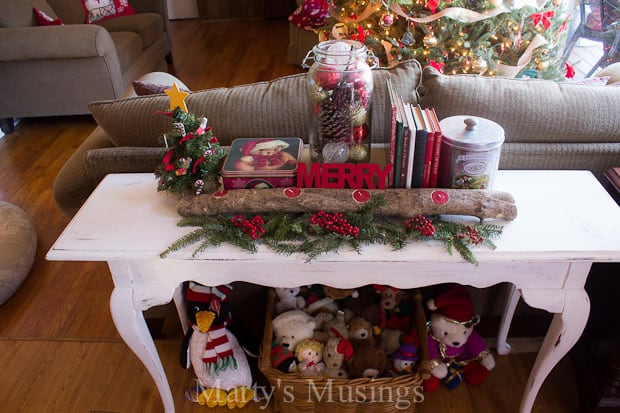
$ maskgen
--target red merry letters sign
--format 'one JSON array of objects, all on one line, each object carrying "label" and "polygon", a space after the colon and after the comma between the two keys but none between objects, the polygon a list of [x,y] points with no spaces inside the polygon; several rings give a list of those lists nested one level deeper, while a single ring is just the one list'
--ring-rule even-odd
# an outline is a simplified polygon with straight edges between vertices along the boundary
[{"label": "red merry letters sign", "polygon": [[392,169],[392,164],[386,165],[383,169],[377,164],[330,163],[312,163],[309,171],[305,163],[299,163],[297,171],[297,187],[334,188],[346,188],[359,189],[363,188],[372,189],[386,189],[387,178]]}]

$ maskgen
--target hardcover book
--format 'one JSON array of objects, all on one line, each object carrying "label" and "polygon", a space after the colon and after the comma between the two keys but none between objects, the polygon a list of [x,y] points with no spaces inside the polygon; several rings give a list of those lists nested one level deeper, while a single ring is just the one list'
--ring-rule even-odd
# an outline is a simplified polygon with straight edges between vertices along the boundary
[{"label": "hardcover book", "polygon": [[416,145],[414,153],[412,188],[423,188],[424,165],[428,134],[428,130],[422,113],[423,111],[419,105],[413,105],[412,110],[413,117],[416,125]]},{"label": "hardcover book", "polygon": [[431,169],[429,187],[436,188],[438,183],[438,177],[440,161],[442,140],[443,140],[443,135],[435,109],[431,107],[430,114],[431,122],[433,126],[435,137],[433,156],[431,164]]}]

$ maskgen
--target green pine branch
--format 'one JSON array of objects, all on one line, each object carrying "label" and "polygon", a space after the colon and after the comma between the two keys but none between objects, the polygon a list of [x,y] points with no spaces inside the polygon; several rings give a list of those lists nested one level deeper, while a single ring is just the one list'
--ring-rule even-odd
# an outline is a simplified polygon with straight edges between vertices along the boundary
[{"label": "green pine branch", "polygon": [[280,254],[304,254],[309,262],[328,252],[337,252],[343,248],[348,247],[361,254],[363,246],[372,244],[389,245],[395,250],[402,249],[411,242],[424,241],[440,241],[450,255],[456,250],[464,260],[477,266],[478,262],[472,250],[476,246],[485,246],[491,249],[496,249],[492,239],[500,236],[502,232],[502,225],[465,224],[444,220],[437,216],[431,216],[424,218],[432,223],[434,230],[432,234],[424,234],[403,222],[393,218],[377,215],[373,212],[386,203],[383,197],[374,197],[365,206],[356,211],[343,214],[347,222],[360,230],[356,237],[349,233],[339,234],[310,221],[312,213],[274,213],[263,216],[264,232],[260,238],[254,239],[240,227],[233,224],[231,217],[226,215],[212,216],[194,216],[181,219],[177,224],[182,227],[198,227],[171,244],[160,256],[164,258],[171,253],[197,244],[192,256],[196,256],[209,248],[228,243],[255,254],[259,243]]}]

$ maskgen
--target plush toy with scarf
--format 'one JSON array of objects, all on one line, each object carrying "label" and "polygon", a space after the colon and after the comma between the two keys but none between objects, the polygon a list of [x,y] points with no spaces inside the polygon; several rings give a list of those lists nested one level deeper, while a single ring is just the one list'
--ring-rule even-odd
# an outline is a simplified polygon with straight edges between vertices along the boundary
[{"label": "plush toy with scarf", "polygon": [[198,403],[213,407],[217,406],[242,407],[254,398],[251,370],[245,353],[234,335],[226,328],[231,319],[229,295],[232,290],[232,285],[223,285],[215,287],[209,287],[191,282],[186,286],[185,295],[191,327],[187,334],[181,355],[181,362],[184,368],[189,368],[190,363],[193,368],[200,386],[195,398]]}]

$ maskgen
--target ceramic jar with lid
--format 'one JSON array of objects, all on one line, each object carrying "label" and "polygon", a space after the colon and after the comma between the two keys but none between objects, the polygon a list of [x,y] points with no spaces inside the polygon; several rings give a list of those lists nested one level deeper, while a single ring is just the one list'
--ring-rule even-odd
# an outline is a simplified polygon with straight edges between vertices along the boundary
[{"label": "ceramic jar with lid", "polygon": [[504,140],[504,129],[498,124],[488,119],[474,116],[454,116],[443,119],[439,124],[443,133],[438,185],[439,187],[461,189],[491,189],[498,168],[502,144]]}]

